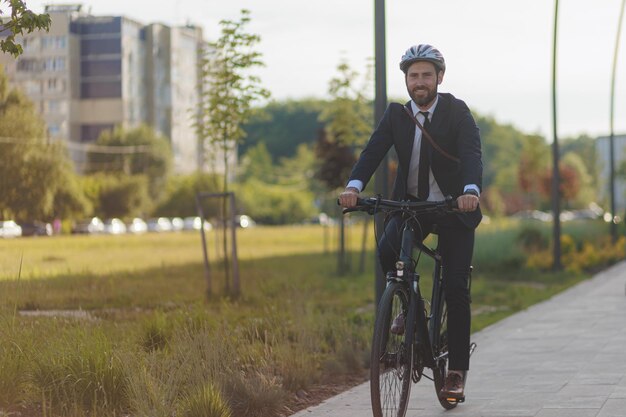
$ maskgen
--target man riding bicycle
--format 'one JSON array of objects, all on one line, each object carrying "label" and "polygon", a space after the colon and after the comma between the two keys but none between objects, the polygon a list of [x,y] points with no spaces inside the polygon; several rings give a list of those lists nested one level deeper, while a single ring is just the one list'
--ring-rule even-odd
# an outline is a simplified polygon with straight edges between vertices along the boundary
[{"label": "man riding bicycle", "polygon": [[[410,47],[401,58],[400,68],[404,73],[407,90],[411,100],[403,106],[397,103],[390,104],[354,167],[345,190],[338,196],[342,207],[350,208],[356,205],[359,194],[365,187],[385,155],[393,145],[398,157],[398,167],[391,198],[395,200],[438,201],[449,195],[455,198],[458,204],[458,212],[441,216],[426,215],[419,218],[422,240],[431,232],[435,223],[439,237],[438,248],[443,260],[443,283],[448,310],[449,371],[440,395],[453,398],[463,398],[466,373],[469,369],[471,312],[468,283],[474,243],[474,232],[482,218],[479,206],[482,178],[481,145],[479,131],[467,105],[449,93],[437,93],[438,85],[442,83],[446,67],[442,54],[430,45],[423,44]],[[379,244],[379,258],[384,272],[393,271],[399,252],[403,218],[396,216],[389,220]],[[404,318],[400,315],[393,321],[392,332],[404,332]]]}]

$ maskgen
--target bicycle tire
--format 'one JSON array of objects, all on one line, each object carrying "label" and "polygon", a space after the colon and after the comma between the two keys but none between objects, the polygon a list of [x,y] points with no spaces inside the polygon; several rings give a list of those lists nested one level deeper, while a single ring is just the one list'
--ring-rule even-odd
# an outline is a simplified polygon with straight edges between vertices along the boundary
[{"label": "bicycle tire", "polygon": [[433,378],[437,397],[442,407],[447,410],[455,408],[458,404],[456,401],[452,402],[441,396],[440,393],[444,383],[448,367],[448,356],[447,313],[447,306],[443,290],[439,292],[440,298],[432,318],[433,322],[433,349],[434,357],[437,358],[443,355],[443,357],[437,361],[436,366],[433,370]]},{"label": "bicycle tire", "polygon": [[[407,410],[411,386],[411,377],[413,357],[413,343],[405,344],[406,328],[404,333],[400,335],[391,333],[391,324],[401,311],[406,317],[409,307],[409,293],[406,284],[394,282],[388,285],[383,294],[380,301],[374,331],[371,354],[370,381],[372,409],[374,417],[404,417]],[[410,346],[408,353],[406,345]]]}]

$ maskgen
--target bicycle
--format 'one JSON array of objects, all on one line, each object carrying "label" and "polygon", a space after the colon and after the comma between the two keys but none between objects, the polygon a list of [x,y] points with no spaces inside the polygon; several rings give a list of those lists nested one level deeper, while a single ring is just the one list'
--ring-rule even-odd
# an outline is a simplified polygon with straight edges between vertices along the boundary
[{"label": "bicycle", "polygon": [[[386,275],[387,286],[379,302],[372,344],[370,370],[371,401],[374,417],[404,417],[407,410],[412,382],[417,383],[424,377],[433,381],[439,402],[447,410],[455,408],[464,398],[447,398],[439,395],[446,376],[448,360],[447,331],[447,308],[442,285],[442,258],[436,249],[429,248],[422,242],[415,242],[416,215],[430,213],[448,213],[454,210],[456,202],[449,196],[445,201],[431,202],[416,202],[387,200],[379,198],[358,199],[356,207],[344,209],[343,213],[361,211],[373,215],[379,212],[404,216],[401,247],[395,270]],[[420,276],[415,272],[419,258],[414,259],[412,255],[415,244],[420,251],[434,260],[432,296],[430,302],[422,297],[419,284]],[[392,323],[401,313],[405,318],[404,332],[391,332]],[[424,373],[424,368],[430,368],[433,374],[432,378]],[[477,346],[473,342],[470,346],[470,356]],[[471,267],[469,284],[471,287]]]}]

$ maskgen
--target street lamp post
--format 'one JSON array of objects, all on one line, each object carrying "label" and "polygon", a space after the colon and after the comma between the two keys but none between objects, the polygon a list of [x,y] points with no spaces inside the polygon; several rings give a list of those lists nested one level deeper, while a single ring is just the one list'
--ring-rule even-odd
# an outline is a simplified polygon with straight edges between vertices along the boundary
[{"label": "street lamp post", "polygon": [[[385,111],[387,104],[386,79],[386,58],[385,35],[385,0],[374,0],[375,10],[374,16],[375,24],[375,90],[374,113],[374,123],[376,124],[382,117]],[[375,181],[375,193],[388,197],[388,156],[385,156],[376,172]],[[385,283],[382,270],[377,252],[376,260],[375,277],[375,288],[376,304],[377,306],[384,290]],[[375,218],[376,226],[376,230],[383,230],[384,226],[384,220],[380,215]]]},{"label": "street lamp post", "polygon": [[626,0],[622,0],[618,23],[612,68],[610,95],[610,129],[609,144],[610,150],[609,154],[610,160],[610,177],[609,177],[611,213],[612,217],[610,224],[611,236],[614,244],[617,240],[617,226],[615,220],[616,213],[615,194],[615,165],[614,142],[614,114],[615,92],[615,85],[617,62],[624,11]]},{"label": "street lamp post", "polygon": [[553,167],[552,190],[553,231],[553,269],[558,270],[562,269],[561,259],[560,230],[560,192],[559,188],[560,183],[559,172],[559,153],[557,129],[556,80],[557,34],[558,12],[558,0],[555,0],[554,28],[553,43],[552,78],[552,105],[553,127]]}]

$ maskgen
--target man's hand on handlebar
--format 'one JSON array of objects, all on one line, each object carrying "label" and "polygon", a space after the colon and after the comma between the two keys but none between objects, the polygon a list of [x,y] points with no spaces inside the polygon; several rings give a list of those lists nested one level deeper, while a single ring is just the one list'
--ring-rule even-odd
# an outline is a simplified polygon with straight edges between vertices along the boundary
[{"label": "man's hand on handlebar", "polygon": [[478,208],[479,202],[479,197],[475,195],[471,194],[465,194],[458,197],[456,201],[458,205],[458,211],[463,212],[469,212],[474,211]]},{"label": "man's hand on handlebar", "polygon": [[357,206],[357,199],[359,195],[359,190],[353,187],[347,187],[339,196],[339,203],[342,207],[347,208],[351,208]]}]

